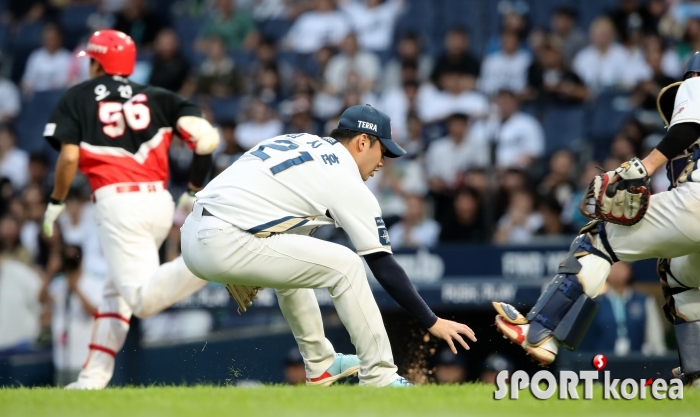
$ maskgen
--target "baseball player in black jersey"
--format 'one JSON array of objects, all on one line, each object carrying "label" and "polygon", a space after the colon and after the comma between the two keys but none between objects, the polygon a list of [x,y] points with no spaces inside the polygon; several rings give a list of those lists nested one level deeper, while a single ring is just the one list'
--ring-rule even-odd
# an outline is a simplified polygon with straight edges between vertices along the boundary
[{"label": "baseball player in black jersey", "polygon": [[194,152],[189,189],[178,201],[178,209],[191,211],[195,192],[201,189],[211,165],[211,154],[219,143],[219,133],[201,115],[197,107],[175,94],[163,89],[132,83],[126,77],[134,71],[136,49],[131,37],[112,29],[95,32],[81,56],[89,57],[91,79],[68,90],[56,108],[45,128],[44,137],[61,152],[57,162],[54,188],[45,216],[43,228],[48,237],[52,235],[54,222],[64,209],[64,201],[78,168],[88,177],[96,207],[99,234],[109,269],[108,281],[105,286],[104,301],[96,314],[89,354],[78,380],[66,387],[76,389],[101,389],[107,385],[113,374],[115,354],[123,347],[132,313],[141,318],[151,316],[200,289],[206,283],[190,273],[181,258],[159,266],[158,250],[171,228],[175,205],[166,185],[168,178],[168,149],[174,132],[183,138]]}]

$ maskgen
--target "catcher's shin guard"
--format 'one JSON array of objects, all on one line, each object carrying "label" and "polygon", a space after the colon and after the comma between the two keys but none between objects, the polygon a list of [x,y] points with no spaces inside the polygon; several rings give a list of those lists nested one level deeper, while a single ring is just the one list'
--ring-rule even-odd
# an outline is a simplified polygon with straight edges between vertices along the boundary
[{"label": "catcher's shin guard", "polygon": [[572,350],[576,349],[582,340],[598,309],[597,303],[585,292],[583,281],[578,277],[583,267],[578,258],[592,255],[603,259],[612,265],[612,261],[606,254],[595,248],[592,242],[592,235],[584,231],[572,243],[570,251],[560,265],[558,273],[542,294],[535,305],[526,316],[530,326],[526,339],[527,343],[533,346],[539,346],[553,337],[568,349]]},{"label": "catcher's shin guard", "polygon": [[674,328],[677,341],[682,373],[679,375],[685,382],[689,384],[700,377],[700,320],[695,321],[676,323]]}]

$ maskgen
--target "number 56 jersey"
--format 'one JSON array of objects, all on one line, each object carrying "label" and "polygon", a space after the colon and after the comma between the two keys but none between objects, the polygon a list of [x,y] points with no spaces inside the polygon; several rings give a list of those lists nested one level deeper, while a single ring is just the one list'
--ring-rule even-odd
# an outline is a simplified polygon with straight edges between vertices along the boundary
[{"label": "number 56 jersey", "polygon": [[391,252],[389,236],[377,200],[363,182],[358,167],[349,151],[334,139],[306,134],[281,135],[264,141],[246,153],[207,185],[204,189],[197,193],[197,202],[213,215],[259,237],[265,237],[278,233],[293,233],[306,234],[322,224],[334,224],[345,229],[360,256],[376,252]]},{"label": "number 56 jersey", "polygon": [[44,136],[54,148],[59,149],[61,144],[74,144],[80,147],[79,168],[88,178],[92,191],[114,183],[167,181],[169,173],[168,166],[168,150],[177,120],[183,116],[202,116],[198,108],[174,93],[160,88],[132,83],[128,79],[118,76],[105,75],[74,86],[66,92],[55,109],[44,131]]}]

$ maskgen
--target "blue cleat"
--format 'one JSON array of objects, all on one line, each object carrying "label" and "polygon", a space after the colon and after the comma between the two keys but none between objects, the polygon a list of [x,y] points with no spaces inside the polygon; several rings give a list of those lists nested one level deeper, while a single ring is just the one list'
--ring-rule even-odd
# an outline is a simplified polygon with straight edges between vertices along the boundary
[{"label": "blue cleat", "polygon": [[403,377],[399,377],[398,379],[386,386],[391,387],[413,387],[414,385],[404,378]]},{"label": "blue cleat", "polygon": [[347,355],[336,353],[336,359],[324,374],[316,378],[307,379],[306,384],[308,386],[329,386],[338,380],[344,378],[357,374],[360,368],[360,361],[357,355]]}]

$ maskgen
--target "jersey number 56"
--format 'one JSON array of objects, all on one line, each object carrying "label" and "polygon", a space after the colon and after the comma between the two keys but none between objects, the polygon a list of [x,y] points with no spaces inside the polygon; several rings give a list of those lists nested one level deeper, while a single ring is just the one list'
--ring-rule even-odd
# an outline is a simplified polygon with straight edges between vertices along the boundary
[{"label": "jersey number 56", "polygon": [[104,124],[103,129],[104,134],[112,138],[116,138],[123,135],[127,126],[131,129],[136,131],[147,129],[151,121],[150,113],[150,109],[144,104],[147,100],[147,96],[143,94],[139,94],[122,104],[118,102],[99,102],[99,116],[100,122]]}]

